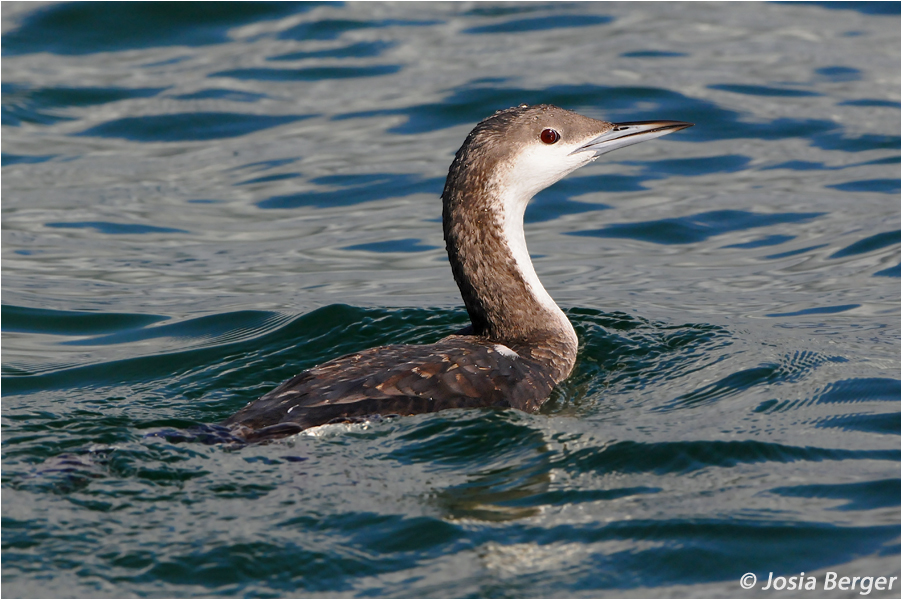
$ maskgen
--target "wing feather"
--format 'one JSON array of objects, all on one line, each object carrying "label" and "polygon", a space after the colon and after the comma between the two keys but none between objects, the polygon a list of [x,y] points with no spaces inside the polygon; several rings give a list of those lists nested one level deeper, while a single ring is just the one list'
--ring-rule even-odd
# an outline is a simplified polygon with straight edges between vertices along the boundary
[{"label": "wing feather", "polygon": [[378,414],[414,414],[456,407],[509,406],[530,412],[536,410],[548,395],[554,384],[535,361],[514,352],[500,352],[486,339],[474,336],[452,335],[434,344],[383,346],[337,358],[302,372],[248,405],[223,423],[248,439],[282,436],[331,421]]}]

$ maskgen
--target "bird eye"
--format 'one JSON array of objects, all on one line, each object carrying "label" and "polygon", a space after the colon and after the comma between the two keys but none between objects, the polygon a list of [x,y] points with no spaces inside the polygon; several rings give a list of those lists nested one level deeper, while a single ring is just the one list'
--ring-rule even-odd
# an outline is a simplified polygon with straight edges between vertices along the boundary
[{"label": "bird eye", "polygon": [[540,137],[541,141],[546,144],[553,144],[560,140],[560,134],[555,130],[550,128],[546,128],[541,132]]}]

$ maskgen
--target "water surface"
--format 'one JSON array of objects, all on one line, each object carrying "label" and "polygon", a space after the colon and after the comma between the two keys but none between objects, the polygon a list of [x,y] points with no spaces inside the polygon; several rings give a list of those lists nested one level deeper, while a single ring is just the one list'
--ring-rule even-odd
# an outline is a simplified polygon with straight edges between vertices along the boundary
[{"label": "water surface", "polygon": [[[900,3],[658,4],[318,4],[267,3],[5,4],[2,13],[3,246],[2,568],[4,596],[397,596],[401,597],[760,596],[769,572],[779,575],[899,576]],[[442,248],[440,193],[450,160],[473,125],[496,109],[545,101],[606,120],[678,119],[697,123],[692,129],[608,155],[538,195],[527,212],[527,237],[540,277],[578,329],[580,353],[577,369],[536,416],[512,411],[457,411],[326,428],[267,445],[238,448],[216,442],[197,427],[219,421],[305,367],[376,344],[433,342],[467,322]],[[748,571],[759,577],[755,592],[738,587]]]}]

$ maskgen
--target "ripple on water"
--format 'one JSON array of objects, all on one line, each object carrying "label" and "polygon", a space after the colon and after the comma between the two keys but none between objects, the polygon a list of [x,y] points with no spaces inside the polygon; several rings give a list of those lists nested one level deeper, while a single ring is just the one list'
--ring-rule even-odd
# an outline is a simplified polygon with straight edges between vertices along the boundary
[{"label": "ripple on water", "polygon": [[133,141],[146,142],[198,141],[235,137],[305,119],[310,118],[314,115],[266,115],[231,113],[204,113],[193,112],[187,113],[122,118],[100,124],[79,133],[84,136],[121,138]]}]

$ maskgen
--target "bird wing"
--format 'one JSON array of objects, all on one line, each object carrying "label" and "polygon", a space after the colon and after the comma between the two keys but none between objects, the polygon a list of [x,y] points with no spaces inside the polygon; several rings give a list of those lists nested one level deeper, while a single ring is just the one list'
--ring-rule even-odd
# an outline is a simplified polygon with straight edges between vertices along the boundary
[{"label": "bird wing", "polygon": [[338,419],[381,414],[414,414],[453,408],[489,406],[512,407],[531,412],[537,409],[548,395],[554,383],[533,361],[508,348],[479,337],[452,335],[434,344],[383,346],[340,357],[304,371],[248,405],[223,423],[259,434],[284,435]]}]

